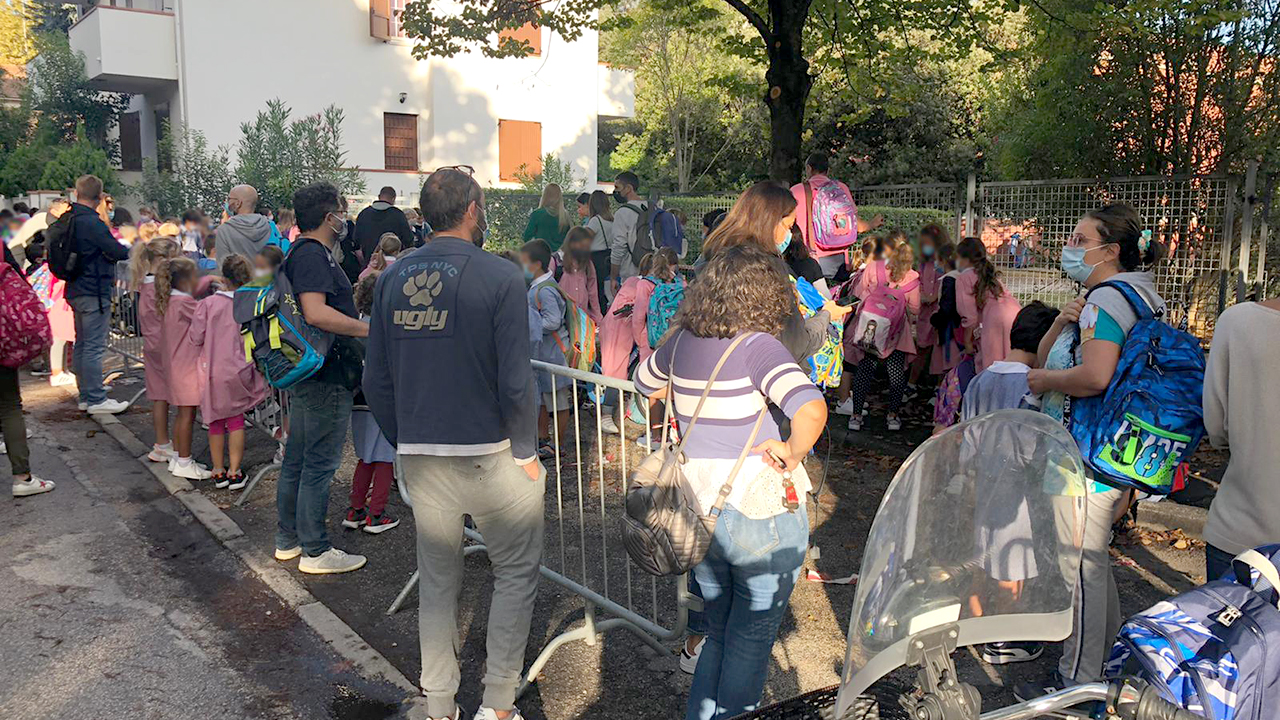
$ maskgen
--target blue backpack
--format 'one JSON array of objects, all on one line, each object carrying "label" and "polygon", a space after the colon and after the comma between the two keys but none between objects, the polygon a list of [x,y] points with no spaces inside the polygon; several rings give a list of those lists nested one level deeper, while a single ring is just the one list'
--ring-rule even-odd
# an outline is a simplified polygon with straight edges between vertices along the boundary
[{"label": "blue backpack", "polygon": [[679,279],[664,283],[653,277],[648,277],[644,279],[654,283],[655,287],[650,298],[646,325],[648,341],[650,348],[657,348],[670,326],[672,319],[678,310],[685,293],[685,283]]},{"label": "blue backpack", "polygon": [[[310,377],[320,370],[334,342],[334,335],[316,328],[306,322],[298,305],[286,272],[291,252],[286,257],[274,277],[242,286],[233,295],[233,317],[240,325],[246,361],[254,364],[273,388],[286,389]],[[299,247],[305,242],[319,242],[300,239],[293,247]]]},{"label": "blue backpack", "polygon": [[1104,395],[1072,400],[1070,428],[1084,460],[1103,483],[1159,495],[1170,494],[1178,466],[1194,453],[1204,434],[1202,398],[1206,360],[1199,339],[1156,318],[1147,304],[1130,285],[1122,282],[1108,282],[1093,288],[1111,287],[1121,292],[1139,319],[1126,338],[1113,378]]},{"label": "blue backpack", "polygon": [[[1277,569],[1278,544],[1244,552],[1233,561],[1233,573],[1158,604],[1124,622],[1106,666],[1107,676],[1138,675],[1153,685],[1165,699],[1211,720],[1269,720],[1275,716],[1280,697],[1280,653],[1271,652],[1280,648],[1280,573]],[[1268,646],[1271,639],[1277,639],[1277,648]]]}]

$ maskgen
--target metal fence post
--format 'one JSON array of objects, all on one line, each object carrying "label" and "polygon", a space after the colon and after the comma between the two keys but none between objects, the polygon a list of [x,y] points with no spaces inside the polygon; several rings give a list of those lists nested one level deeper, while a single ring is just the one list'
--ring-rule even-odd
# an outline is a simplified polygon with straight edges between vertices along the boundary
[{"label": "metal fence post", "polygon": [[1256,194],[1256,187],[1258,164],[1258,160],[1250,160],[1247,164],[1242,208],[1241,227],[1241,238],[1239,258],[1239,272],[1237,276],[1237,284],[1236,303],[1244,302],[1247,282],[1249,277],[1251,244],[1253,240],[1253,222],[1257,199]]},{"label": "metal fence post", "polygon": [[1266,271],[1266,261],[1268,252],[1269,230],[1268,216],[1270,207],[1270,202],[1264,202],[1260,220],[1259,237],[1259,251],[1256,275],[1256,282],[1259,288],[1258,299],[1263,299],[1267,294]]},{"label": "metal fence post", "polygon": [[1226,309],[1227,278],[1230,271],[1228,269],[1233,240],[1235,217],[1235,199],[1238,188],[1238,180],[1237,176],[1231,176],[1228,181],[1227,191],[1225,195],[1225,202],[1223,236],[1219,262],[1220,269],[1218,308],[1217,314],[1219,315]]},{"label": "metal fence post", "polygon": [[976,173],[970,173],[967,178],[966,193],[965,218],[965,231],[958,234],[957,239],[967,235],[980,237],[982,231],[975,225],[975,212],[977,193],[977,188]]}]

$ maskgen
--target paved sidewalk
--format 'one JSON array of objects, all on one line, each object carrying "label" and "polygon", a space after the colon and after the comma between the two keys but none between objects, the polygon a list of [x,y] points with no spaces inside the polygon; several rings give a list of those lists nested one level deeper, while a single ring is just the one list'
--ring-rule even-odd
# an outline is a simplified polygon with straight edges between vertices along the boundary
[{"label": "paved sidewalk", "polygon": [[221,546],[161,485],[93,421],[83,417],[61,391],[33,381],[22,386],[33,437],[33,465],[38,475],[59,485],[53,493],[16,500],[7,496],[8,464],[0,458],[0,475],[6,495],[0,501],[0,667],[0,717],[36,720],[43,718],[205,718],[325,718],[361,720],[401,717],[402,690],[361,678],[229,551]]}]

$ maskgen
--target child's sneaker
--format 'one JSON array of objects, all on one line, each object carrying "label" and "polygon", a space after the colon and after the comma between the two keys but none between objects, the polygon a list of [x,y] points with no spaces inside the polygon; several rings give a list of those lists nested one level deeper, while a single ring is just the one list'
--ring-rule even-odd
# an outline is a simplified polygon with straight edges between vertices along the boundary
[{"label": "child's sneaker", "polygon": [[164,445],[155,444],[147,456],[147,459],[152,462],[161,463],[169,463],[177,459],[176,453],[173,448],[171,442]]},{"label": "child's sneaker", "polygon": [[890,431],[900,431],[902,428],[902,423],[900,419],[897,415],[888,415],[886,420],[887,424],[887,429]]},{"label": "child's sneaker", "polygon": [[278,465],[282,465],[284,460],[285,450],[285,442],[282,440],[273,458],[273,464]]},{"label": "child's sneaker", "polygon": [[364,532],[372,534],[378,534],[394,528],[401,523],[397,520],[385,512],[379,515],[369,517],[367,522],[363,528]]},{"label": "child's sneaker", "polygon": [[211,471],[189,459],[184,462],[180,460],[173,463],[172,468],[170,472],[176,477],[191,480],[208,480],[211,476]]},{"label": "child's sneaker", "polygon": [[228,487],[229,483],[228,474],[224,471],[212,471],[210,478],[216,488],[220,489],[224,489]]},{"label": "child's sneaker", "polygon": [[235,473],[229,473],[227,476],[228,483],[227,488],[231,490],[239,490],[244,488],[247,484],[247,478],[243,470]]},{"label": "child's sneaker", "polygon": [[834,411],[834,413],[838,415],[849,416],[853,416],[853,406],[852,397],[848,397],[842,402],[837,405]]},{"label": "child's sneaker", "polygon": [[622,433],[612,415],[604,415],[601,420],[600,427],[602,433],[608,435],[617,435]]},{"label": "child's sneaker", "polygon": [[850,417],[848,424],[848,430],[856,432],[862,430],[862,417],[859,415],[854,415]]},{"label": "child's sneaker", "polygon": [[[491,708],[482,707],[477,710],[473,720],[498,720],[498,714]],[[510,715],[507,716],[506,720],[525,720],[518,710],[513,708]]]},{"label": "child's sneaker", "polygon": [[16,498],[51,492],[55,486],[53,482],[40,479],[34,476],[30,476],[26,481],[15,481],[12,486],[12,495]]},{"label": "child's sneaker", "polygon": [[362,509],[349,508],[340,524],[345,528],[350,529],[358,529],[368,521],[366,510]]},{"label": "child's sneaker", "polygon": [[538,449],[538,457],[542,460],[554,460],[556,453],[554,446],[550,442],[540,441]]}]

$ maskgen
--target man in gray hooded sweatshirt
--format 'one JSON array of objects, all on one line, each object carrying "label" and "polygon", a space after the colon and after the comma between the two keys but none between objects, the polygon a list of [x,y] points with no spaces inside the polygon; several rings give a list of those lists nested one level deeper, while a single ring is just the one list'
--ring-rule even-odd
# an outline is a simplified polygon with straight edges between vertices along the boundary
[{"label": "man in gray hooded sweatshirt", "polygon": [[259,200],[258,192],[251,185],[238,185],[230,190],[225,206],[227,219],[216,228],[216,260],[220,268],[226,258],[233,254],[242,255],[251,261],[268,243],[273,234],[273,226],[270,220],[256,212]]}]

